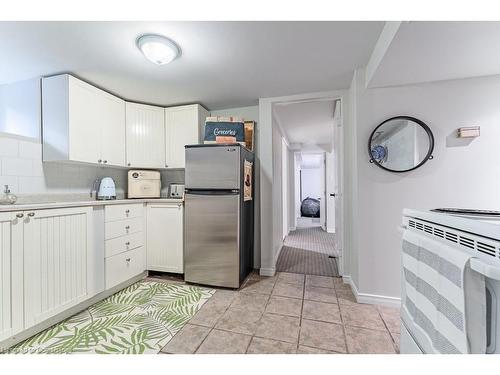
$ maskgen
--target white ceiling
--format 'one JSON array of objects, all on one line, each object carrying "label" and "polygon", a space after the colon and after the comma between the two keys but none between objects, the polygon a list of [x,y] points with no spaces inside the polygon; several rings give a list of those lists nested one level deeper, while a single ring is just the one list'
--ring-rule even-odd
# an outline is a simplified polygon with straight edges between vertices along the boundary
[{"label": "white ceiling", "polygon": [[[154,104],[165,105],[199,102],[211,109],[216,109],[257,104],[258,98],[326,90],[343,89],[349,86],[354,69],[366,65],[384,22],[0,22],[0,44],[3,48],[0,63],[0,84],[46,75],[70,72],[126,99]],[[156,66],[146,60],[135,46],[135,38],[144,33],[157,33],[170,37],[182,48],[182,57],[167,65]]]},{"label": "white ceiling", "polygon": [[500,74],[500,22],[421,22],[413,21],[402,23],[388,47],[370,82],[368,87],[378,87],[474,77]]},{"label": "white ceiling", "polygon": [[328,101],[315,101],[299,103],[283,104],[278,104],[274,106],[275,116],[285,133],[286,137],[290,143],[306,145],[332,144],[334,131],[333,127],[334,101],[329,99]]}]

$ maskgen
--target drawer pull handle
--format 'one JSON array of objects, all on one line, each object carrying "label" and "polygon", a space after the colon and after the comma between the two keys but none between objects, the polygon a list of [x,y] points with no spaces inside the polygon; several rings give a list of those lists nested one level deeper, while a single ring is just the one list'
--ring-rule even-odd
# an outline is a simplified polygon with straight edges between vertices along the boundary
[{"label": "drawer pull handle", "polygon": [[125,243],[127,247],[128,246],[130,245],[130,242],[127,242]]},{"label": "drawer pull handle", "polygon": [[129,214],[130,212],[130,210],[128,209],[124,211],[126,212],[124,213]]},{"label": "drawer pull handle", "polygon": [[131,258],[127,258],[126,261],[129,262],[131,261]]},{"label": "drawer pull handle", "polygon": [[28,214],[29,217],[34,217],[35,215],[35,213],[33,212],[31,212],[29,213]]},{"label": "drawer pull handle", "polygon": [[24,216],[24,214],[22,213],[18,213],[17,215],[16,213],[16,218],[23,218]]},{"label": "drawer pull handle", "polygon": [[130,228],[130,226],[128,225],[124,228],[127,230],[131,229]]}]

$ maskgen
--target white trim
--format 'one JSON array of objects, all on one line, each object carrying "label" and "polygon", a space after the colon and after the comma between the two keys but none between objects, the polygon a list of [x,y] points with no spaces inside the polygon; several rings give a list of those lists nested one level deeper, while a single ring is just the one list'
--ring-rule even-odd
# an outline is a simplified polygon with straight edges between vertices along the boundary
[{"label": "white trim", "polygon": [[276,269],[274,268],[260,268],[260,275],[263,276],[273,277],[275,275],[276,271]]},{"label": "white trim", "polygon": [[344,283],[349,285],[358,303],[381,305],[392,307],[396,307],[399,308],[401,304],[401,299],[396,297],[385,296],[365,293],[360,293],[357,287],[354,282],[350,276],[343,276]]}]

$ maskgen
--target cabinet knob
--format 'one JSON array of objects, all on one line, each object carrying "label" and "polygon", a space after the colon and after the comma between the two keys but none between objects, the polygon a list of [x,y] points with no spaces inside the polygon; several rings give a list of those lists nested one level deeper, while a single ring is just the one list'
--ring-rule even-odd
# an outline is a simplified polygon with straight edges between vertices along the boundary
[{"label": "cabinet knob", "polygon": [[126,212],[124,213],[129,214],[130,212],[130,210],[128,209],[124,211]]},{"label": "cabinet knob", "polygon": [[107,164],[107,160],[104,160],[103,163]]},{"label": "cabinet knob", "polygon": [[16,218],[23,218],[24,216],[24,214],[22,213],[18,213],[17,215],[16,213]]},{"label": "cabinet knob", "polygon": [[130,245],[130,242],[127,242],[125,243],[127,247],[128,246]]},{"label": "cabinet knob", "polygon": [[131,229],[130,228],[130,226],[128,225],[124,228],[127,230]]},{"label": "cabinet knob", "polygon": [[165,167],[168,167],[168,164],[165,164]]},{"label": "cabinet knob", "polygon": [[98,159],[98,163],[102,163],[102,159]]},{"label": "cabinet knob", "polygon": [[129,262],[131,261],[131,258],[126,258],[126,261]]},{"label": "cabinet knob", "polygon": [[29,213],[28,214],[29,217],[34,217],[35,215],[35,213],[33,212],[31,212]]},{"label": "cabinet knob", "polygon": [[127,166],[131,166],[131,163],[127,163]]}]

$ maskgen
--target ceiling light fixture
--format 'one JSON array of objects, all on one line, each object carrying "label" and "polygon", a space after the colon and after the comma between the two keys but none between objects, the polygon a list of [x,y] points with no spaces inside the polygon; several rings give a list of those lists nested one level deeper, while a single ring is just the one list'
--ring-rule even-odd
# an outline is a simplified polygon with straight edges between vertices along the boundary
[{"label": "ceiling light fixture", "polygon": [[180,49],[173,41],[163,36],[159,35],[147,34],[139,37],[136,42],[137,46],[147,59],[154,63],[159,65],[168,64],[180,55]]}]

